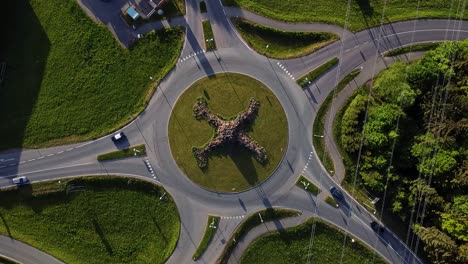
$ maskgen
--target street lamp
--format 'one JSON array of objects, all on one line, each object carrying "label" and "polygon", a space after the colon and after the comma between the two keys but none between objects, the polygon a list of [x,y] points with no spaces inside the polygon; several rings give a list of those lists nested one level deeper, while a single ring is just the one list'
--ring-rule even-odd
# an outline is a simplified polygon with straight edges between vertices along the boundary
[{"label": "street lamp", "polygon": [[212,221],[209,226],[211,228],[216,229],[215,220],[215,218],[213,218]]},{"label": "street lamp", "polygon": [[314,135],[314,137],[318,137],[323,138],[325,136],[321,135]]},{"label": "street lamp", "polygon": [[260,218],[262,224],[263,222],[263,220],[260,213],[258,213],[258,214]]},{"label": "street lamp", "polygon": [[305,181],[301,181],[301,182],[304,186],[304,189],[307,190],[307,189],[310,184],[311,183],[306,183]]}]

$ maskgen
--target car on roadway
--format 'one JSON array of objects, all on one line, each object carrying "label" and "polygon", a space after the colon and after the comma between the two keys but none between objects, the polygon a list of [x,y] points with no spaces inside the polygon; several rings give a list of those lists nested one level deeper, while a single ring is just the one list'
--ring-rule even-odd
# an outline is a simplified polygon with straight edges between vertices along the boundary
[{"label": "car on roadway", "polygon": [[25,176],[20,176],[22,177],[17,177],[12,179],[13,183],[15,183],[17,185],[22,185],[27,184],[29,183],[29,179]]},{"label": "car on roadway", "polygon": [[338,200],[344,201],[344,196],[342,192],[335,187],[331,187],[330,189],[330,193]]},{"label": "car on roadway", "polygon": [[384,233],[385,229],[385,228],[375,221],[374,221],[370,223],[371,228],[375,231],[373,232],[379,233],[377,234],[381,235]]},{"label": "car on roadway", "polygon": [[119,132],[115,134],[114,134],[111,139],[113,139],[111,140],[115,142],[119,141],[125,137],[124,133],[123,132]]}]

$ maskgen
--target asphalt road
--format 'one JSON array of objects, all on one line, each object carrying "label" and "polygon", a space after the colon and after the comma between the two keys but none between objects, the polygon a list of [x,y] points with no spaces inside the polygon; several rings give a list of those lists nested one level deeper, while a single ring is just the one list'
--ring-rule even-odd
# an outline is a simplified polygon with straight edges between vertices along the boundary
[{"label": "asphalt road", "polygon": [[[157,182],[166,188],[177,204],[182,224],[180,238],[174,253],[167,263],[192,263],[191,256],[202,237],[208,214],[224,216],[220,224],[224,227],[212,242],[207,251],[198,262],[211,264],[220,253],[226,240],[239,223],[238,218],[226,218],[249,215],[262,208],[273,206],[287,207],[305,211],[322,218],[340,227],[365,242],[391,263],[416,263],[421,262],[391,233],[380,239],[370,228],[369,224],[375,218],[345,192],[346,205],[337,210],[293,185],[300,174],[304,174],[326,191],[332,186],[341,188],[328,174],[318,160],[311,143],[312,123],[320,104],[340,79],[356,67],[363,66],[363,75],[373,76],[386,66],[379,55],[383,51],[417,42],[463,39],[468,37],[468,22],[464,21],[459,24],[444,20],[423,20],[399,22],[355,33],[344,31],[342,39],[310,55],[296,59],[282,61],[269,59],[255,53],[245,45],[226,16],[236,11],[225,12],[218,0],[207,1],[209,18],[212,24],[218,49],[212,52],[200,52],[204,47],[200,16],[197,1],[187,1],[186,32],[186,42],[179,61],[174,69],[163,79],[145,111],[136,119],[121,130],[128,136],[125,141],[115,146],[108,136],[86,143],[35,150],[12,150],[0,153],[0,187],[12,186],[11,178],[20,175],[28,176],[33,182],[80,175],[115,174],[146,178]],[[287,115],[289,134],[288,148],[282,161],[272,176],[259,186],[240,193],[230,194],[207,191],[190,181],[177,166],[172,157],[168,141],[168,124],[171,111],[178,98],[193,82],[206,76],[223,72],[236,72],[248,75],[261,81],[269,87],[278,98]],[[128,146],[142,143],[146,144],[148,155],[143,158],[133,158],[101,163],[96,161],[96,155]],[[307,89],[303,90],[293,80],[335,56],[340,56],[340,65],[327,73]],[[283,29],[297,30],[298,26],[265,19],[257,22],[266,24],[273,23]],[[22,247],[11,247],[5,255],[14,258],[19,257],[26,249]],[[37,254],[34,261],[25,259],[23,263],[51,263],[46,255]],[[151,163],[156,174],[153,178],[143,162],[147,159]],[[310,31],[327,25],[310,24]],[[301,24],[301,30],[307,30],[307,24]],[[241,16],[247,12],[237,11],[236,15]]]}]

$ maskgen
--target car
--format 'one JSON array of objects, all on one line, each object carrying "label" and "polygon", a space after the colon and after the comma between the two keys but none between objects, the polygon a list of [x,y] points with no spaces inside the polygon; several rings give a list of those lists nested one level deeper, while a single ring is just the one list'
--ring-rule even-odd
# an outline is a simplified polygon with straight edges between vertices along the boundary
[{"label": "car", "polygon": [[111,139],[115,142],[120,140],[124,138],[125,136],[123,132],[119,132],[115,134],[114,134]]},{"label": "car", "polygon": [[331,187],[330,189],[330,193],[337,199],[340,200],[344,200],[344,196],[342,192],[335,187]]},{"label": "car", "polygon": [[29,183],[29,179],[27,177],[23,176],[19,177],[17,177],[12,179],[13,183],[18,184],[16,185],[21,185]]},{"label": "car", "polygon": [[375,221],[374,221],[370,223],[371,228],[375,231],[373,232],[375,232],[379,234],[383,234],[385,230],[385,228]]}]

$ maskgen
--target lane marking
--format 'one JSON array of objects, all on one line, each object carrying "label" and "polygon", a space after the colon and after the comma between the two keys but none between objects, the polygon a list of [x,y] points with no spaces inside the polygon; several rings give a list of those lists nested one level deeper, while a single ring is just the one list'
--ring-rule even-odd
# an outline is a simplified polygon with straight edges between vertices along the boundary
[{"label": "lane marking", "polygon": [[49,169],[47,169],[32,171],[28,172],[20,173],[9,175],[3,176],[6,177],[12,177],[20,175],[24,175],[36,173],[41,172],[56,170],[61,169],[77,167],[86,165],[95,164],[97,163],[84,163],[80,164],[67,166],[58,167]]}]

